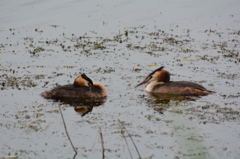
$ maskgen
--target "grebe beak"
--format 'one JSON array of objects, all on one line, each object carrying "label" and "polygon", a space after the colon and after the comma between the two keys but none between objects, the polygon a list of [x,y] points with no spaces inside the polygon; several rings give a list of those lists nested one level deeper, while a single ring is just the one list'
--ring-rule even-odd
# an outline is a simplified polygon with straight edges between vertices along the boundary
[{"label": "grebe beak", "polygon": [[143,82],[142,82],[135,86],[135,88],[139,86],[149,82],[150,78],[145,79]]}]

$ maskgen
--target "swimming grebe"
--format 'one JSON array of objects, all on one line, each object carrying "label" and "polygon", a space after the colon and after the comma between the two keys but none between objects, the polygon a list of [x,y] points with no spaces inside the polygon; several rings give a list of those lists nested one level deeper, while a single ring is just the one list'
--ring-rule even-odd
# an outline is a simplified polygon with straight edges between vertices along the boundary
[{"label": "swimming grebe", "polygon": [[135,87],[137,87],[143,84],[148,83],[149,83],[146,88],[146,91],[149,92],[154,93],[171,94],[189,96],[196,96],[207,95],[215,92],[213,91],[207,90],[207,89],[200,85],[196,83],[185,81],[170,81],[170,73],[167,71],[162,69],[164,68],[163,66],[159,68],[150,73],[144,81],[140,83]]},{"label": "swimming grebe", "polygon": [[105,87],[102,84],[98,83],[93,83],[91,79],[84,74],[83,74],[75,79],[73,84],[57,87],[49,91],[46,91],[41,94],[43,97],[48,98],[103,98],[107,96],[107,91]]}]

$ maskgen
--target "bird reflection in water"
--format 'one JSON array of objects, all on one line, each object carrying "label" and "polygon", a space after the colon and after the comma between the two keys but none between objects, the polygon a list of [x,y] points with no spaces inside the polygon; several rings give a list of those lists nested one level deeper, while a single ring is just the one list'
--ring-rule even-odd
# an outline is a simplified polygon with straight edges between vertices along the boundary
[{"label": "bird reflection in water", "polygon": [[56,102],[60,101],[62,104],[66,104],[74,108],[75,111],[82,116],[82,117],[91,112],[92,112],[92,111],[94,107],[98,107],[105,103],[107,98],[105,97],[106,98],[90,99],[86,99],[82,98],[76,99],[63,98],[59,98],[54,100]]},{"label": "bird reflection in water", "polygon": [[169,94],[159,93],[155,93],[147,92],[147,93],[151,98],[146,97],[145,95],[141,96],[141,98],[144,98],[146,102],[147,102],[149,106],[153,108],[153,109],[161,114],[163,114],[165,110],[169,108],[169,107],[176,106],[182,102],[190,101],[194,101],[201,97],[191,96],[185,96]]}]

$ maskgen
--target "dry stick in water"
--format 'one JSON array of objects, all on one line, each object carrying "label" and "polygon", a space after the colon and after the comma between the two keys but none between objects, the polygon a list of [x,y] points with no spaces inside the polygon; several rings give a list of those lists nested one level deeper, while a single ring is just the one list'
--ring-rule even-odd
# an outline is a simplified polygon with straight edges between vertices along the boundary
[{"label": "dry stick in water", "polygon": [[128,149],[129,153],[131,157],[131,159],[133,159],[131,152],[129,148],[129,146],[125,136],[124,135],[124,130],[121,130],[121,133],[124,139]]},{"label": "dry stick in water", "polygon": [[123,128],[124,128],[130,138],[131,139],[134,146],[139,156],[139,159],[141,159],[141,157],[136,145],[132,138],[130,134],[124,126],[122,122],[118,119],[119,123],[121,123]]},{"label": "dry stick in water", "polygon": [[104,152],[105,151],[103,137],[101,127],[99,129],[100,138],[101,138],[102,152],[102,159],[106,158],[105,157]]},{"label": "dry stick in water", "polygon": [[60,112],[63,122],[66,134],[67,134],[69,140],[72,147],[75,152],[75,154],[73,158],[75,158],[77,154],[77,152],[73,145],[73,144],[68,133],[67,129],[63,115],[60,107],[60,101],[58,101],[58,104]]}]

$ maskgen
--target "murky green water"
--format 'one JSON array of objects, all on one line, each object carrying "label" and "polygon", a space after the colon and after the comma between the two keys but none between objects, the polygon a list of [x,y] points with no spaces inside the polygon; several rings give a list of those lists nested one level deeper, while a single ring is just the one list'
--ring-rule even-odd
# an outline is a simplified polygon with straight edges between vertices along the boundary
[{"label": "murky green water", "polygon": [[[78,153],[77,158],[102,158],[102,148],[98,130],[102,129],[106,158],[131,158],[123,136],[125,135],[133,157],[137,159],[138,155],[122,124],[132,136],[142,158],[238,158],[240,146],[239,141],[240,104],[239,65],[240,61],[239,52],[239,11],[236,6],[240,2],[221,2],[216,7],[214,0],[207,6],[202,2],[166,2],[162,1],[149,3],[145,2],[79,2],[75,1],[53,2],[48,3],[44,2],[25,1],[12,4],[8,1],[3,1],[1,5],[0,48],[0,90],[0,124],[1,130],[0,157],[16,155],[20,158],[72,158],[75,154],[67,138],[57,102],[40,97],[42,92],[57,86],[72,83],[74,79],[82,73],[86,73],[93,81],[104,84],[108,91],[108,96],[105,102],[88,107],[81,107],[75,108],[65,102],[61,106],[69,134]],[[196,82],[217,93],[192,100],[186,100],[171,98],[154,98],[146,93],[143,86],[135,88],[136,84],[143,80],[149,73],[160,66],[164,66],[172,75],[170,80],[183,80]],[[143,10],[138,10],[133,6],[144,6]],[[206,12],[199,11],[205,6]],[[83,111],[91,111],[83,116]],[[222,13],[223,5],[227,8]]]}]

